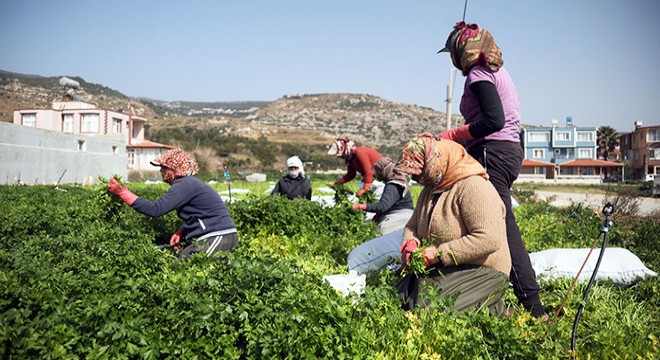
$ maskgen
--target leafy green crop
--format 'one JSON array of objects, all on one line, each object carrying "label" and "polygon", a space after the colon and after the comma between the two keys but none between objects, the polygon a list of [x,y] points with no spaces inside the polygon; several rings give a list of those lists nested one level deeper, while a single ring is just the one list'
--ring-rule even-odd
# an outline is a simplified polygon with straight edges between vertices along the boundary
[{"label": "leafy green crop", "polygon": [[[542,323],[518,309],[506,320],[489,315],[487,309],[468,310],[459,316],[444,309],[450,300],[439,301],[422,310],[403,312],[394,293],[400,274],[387,271],[374,274],[357,302],[344,297],[321,279],[324,275],[346,273],[346,255],[357,245],[376,236],[373,225],[344,203],[329,208],[310,201],[253,195],[228,206],[239,232],[240,241],[235,250],[216,259],[199,254],[184,262],[153,246],[169,237],[181,223],[174,212],[156,220],[142,215],[123,204],[109,210],[104,185],[89,187],[62,186],[66,192],[47,186],[0,186],[0,200],[7,205],[0,214],[0,349],[3,358],[183,359],[194,358],[251,359],[278,358],[301,359],[551,359],[569,358],[572,324],[585,284],[579,283],[555,324]],[[580,323],[577,347],[578,358],[657,359],[660,352],[658,336],[659,320],[659,280],[655,277],[625,289],[601,282],[593,286]],[[598,235],[599,216],[583,208],[556,209],[546,204],[521,204],[515,211],[529,251],[554,247],[583,247]],[[650,268],[658,269],[657,247],[660,240],[660,223],[656,217],[616,222],[611,232],[612,245],[630,247]],[[570,285],[570,280],[542,281],[540,294],[548,313],[554,314]],[[135,184],[130,184],[131,190],[143,198],[156,199],[167,190],[167,185]],[[516,310],[515,297],[510,287],[505,293],[506,301]]]}]

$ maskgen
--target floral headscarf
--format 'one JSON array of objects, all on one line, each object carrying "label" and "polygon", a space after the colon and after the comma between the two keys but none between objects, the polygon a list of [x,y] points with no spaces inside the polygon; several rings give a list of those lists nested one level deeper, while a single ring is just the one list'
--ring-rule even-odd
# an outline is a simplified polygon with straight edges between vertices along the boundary
[{"label": "floral headscarf", "polygon": [[502,53],[489,32],[475,24],[467,24],[464,22],[460,22],[455,25],[453,30],[448,37],[444,48],[438,52],[449,52],[453,63],[455,67],[462,71],[463,75],[467,75],[471,67],[477,64],[484,66],[494,72],[498,71],[503,65]]},{"label": "floral headscarf", "polygon": [[[198,174],[199,170],[198,163],[194,157],[180,148],[175,148],[164,153],[157,158],[151,161],[151,164],[155,166],[166,167],[173,170],[175,178]],[[163,179],[167,181],[168,179]],[[169,179],[173,181],[174,179]]]},{"label": "floral headscarf", "polygon": [[436,190],[445,190],[451,188],[456,182],[474,175],[482,176],[485,180],[489,178],[485,170],[480,163],[469,155],[464,147],[454,141],[443,139],[438,135],[433,135],[429,133],[424,133],[407,143],[401,153],[397,168],[401,171],[410,175],[412,179],[425,186],[429,186]]}]

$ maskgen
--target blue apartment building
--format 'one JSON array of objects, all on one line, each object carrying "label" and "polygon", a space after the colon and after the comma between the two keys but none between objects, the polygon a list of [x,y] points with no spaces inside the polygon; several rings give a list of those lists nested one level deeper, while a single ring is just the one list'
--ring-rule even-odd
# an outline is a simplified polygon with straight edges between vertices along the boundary
[{"label": "blue apartment building", "polygon": [[574,126],[570,117],[566,121],[565,126],[559,126],[558,121],[554,119],[550,127],[526,127],[521,130],[521,143],[524,153],[524,158],[521,173],[521,178],[553,179],[575,179],[590,180],[598,182],[621,172],[623,164],[597,159],[597,127],[580,127]]}]

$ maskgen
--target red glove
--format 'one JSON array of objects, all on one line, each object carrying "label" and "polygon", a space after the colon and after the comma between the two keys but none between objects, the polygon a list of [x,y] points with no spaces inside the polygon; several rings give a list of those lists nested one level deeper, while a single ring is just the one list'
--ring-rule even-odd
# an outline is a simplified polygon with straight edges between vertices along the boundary
[{"label": "red glove", "polygon": [[424,248],[422,252],[424,256],[425,260],[424,266],[427,267],[438,263],[439,259],[437,255],[437,248],[434,246],[429,246],[431,247]]},{"label": "red glove", "polygon": [[108,183],[107,187],[110,192],[120,197],[124,202],[130,206],[134,203],[138,196],[133,193],[129,190],[122,184],[118,182],[115,178],[111,178]]},{"label": "red glove", "polygon": [[410,255],[413,251],[419,247],[419,243],[418,240],[413,238],[414,239],[409,239],[404,241],[400,246],[400,250],[402,263],[403,267],[407,267],[407,266],[410,261]]},{"label": "red glove", "polygon": [[353,209],[362,211],[366,211],[366,204],[361,204],[357,203],[352,205]]},{"label": "red glove", "polygon": [[463,125],[456,128],[444,131],[439,135],[444,139],[452,140],[454,141],[460,143],[464,140],[472,140],[473,138],[469,131],[469,125]]},{"label": "red glove", "polygon": [[183,228],[181,228],[171,236],[170,240],[170,244],[174,249],[178,249],[180,246],[178,245],[183,235]]}]

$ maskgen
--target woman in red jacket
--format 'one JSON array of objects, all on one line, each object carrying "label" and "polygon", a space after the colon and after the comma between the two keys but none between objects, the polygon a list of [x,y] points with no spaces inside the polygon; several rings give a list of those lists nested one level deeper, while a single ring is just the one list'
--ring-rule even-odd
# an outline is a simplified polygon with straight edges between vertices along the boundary
[{"label": "woman in red jacket", "polygon": [[338,138],[332,145],[327,155],[340,157],[344,159],[347,166],[347,172],[343,177],[335,181],[331,182],[331,186],[345,183],[354,179],[358,172],[362,175],[364,184],[361,189],[357,192],[356,196],[361,197],[365,192],[369,190],[372,185],[374,177],[374,173],[372,168],[375,163],[384,156],[374,149],[362,146],[357,146],[348,138]]}]

